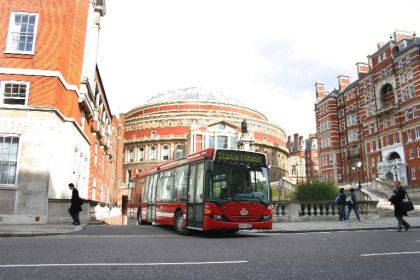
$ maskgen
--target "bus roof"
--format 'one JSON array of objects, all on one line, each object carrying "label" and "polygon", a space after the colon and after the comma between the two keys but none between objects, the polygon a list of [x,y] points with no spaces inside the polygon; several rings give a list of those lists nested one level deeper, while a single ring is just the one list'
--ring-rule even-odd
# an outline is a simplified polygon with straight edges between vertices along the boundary
[{"label": "bus roof", "polygon": [[[176,160],[172,160],[164,163],[154,165],[149,169],[145,171],[135,175],[134,178],[138,178],[158,172],[179,166],[189,163],[196,162],[205,159],[210,159],[215,160],[216,152],[216,148],[208,148],[203,150],[183,157]],[[241,162],[247,162],[257,164],[261,164],[266,166],[266,159],[265,154],[256,152],[252,152],[236,150],[230,150],[220,149],[220,154],[222,151],[225,156],[221,161],[233,161],[238,163]],[[246,154],[251,155],[251,157],[247,157],[242,161],[242,155],[240,158],[232,157],[232,153],[236,154],[238,157],[238,153],[246,155]]]},{"label": "bus roof", "polygon": [[133,178],[137,178],[141,177],[155,173],[159,171],[166,170],[173,167],[180,166],[186,163],[189,163],[199,161],[203,159],[212,159],[214,155],[215,149],[216,148],[209,148],[183,157],[176,160],[172,160],[161,164],[157,164],[145,171],[137,174]]}]

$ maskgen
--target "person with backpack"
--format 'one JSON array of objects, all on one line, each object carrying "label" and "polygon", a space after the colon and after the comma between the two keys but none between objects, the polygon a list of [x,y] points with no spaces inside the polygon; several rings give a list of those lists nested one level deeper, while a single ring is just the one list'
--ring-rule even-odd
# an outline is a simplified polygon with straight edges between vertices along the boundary
[{"label": "person with backpack", "polygon": [[346,197],[348,207],[347,218],[345,219],[349,220],[351,210],[353,210],[356,216],[358,221],[360,222],[360,217],[357,203],[356,198],[354,187],[350,189],[350,194]]},{"label": "person with backpack", "polygon": [[336,204],[338,205],[339,209],[339,221],[345,221],[346,219],[346,196],[344,192],[344,188],[340,188],[339,191],[339,193],[336,198]]}]

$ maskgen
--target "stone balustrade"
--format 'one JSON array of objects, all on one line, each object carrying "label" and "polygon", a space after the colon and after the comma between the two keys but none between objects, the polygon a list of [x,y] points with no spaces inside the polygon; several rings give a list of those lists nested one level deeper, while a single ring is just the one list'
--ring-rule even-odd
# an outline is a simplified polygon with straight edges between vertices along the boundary
[{"label": "stone balustrade", "polygon": [[[331,201],[306,202],[284,201],[273,201],[273,222],[284,222],[307,221],[316,221],[339,220],[339,210],[338,205]],[[359,212],[362,217],[378,217],[378,211],[377,207],[378,201],[357,201]],[[353,217],[354,213],[352,213]]]}]

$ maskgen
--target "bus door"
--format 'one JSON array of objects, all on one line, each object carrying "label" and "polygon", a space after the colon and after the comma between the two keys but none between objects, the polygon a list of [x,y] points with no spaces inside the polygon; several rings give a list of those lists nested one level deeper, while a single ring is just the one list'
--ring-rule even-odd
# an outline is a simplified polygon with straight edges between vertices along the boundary
[{"label": "bus door", "polygon": [[155,174],[151,176],[149,181],[148,184],[147,205],[147,221],[149,222],[153,222],[155,221],[156,209],[156,191],[157,181],[159,174]]},{"label": "bus door", "polygon": [[190,173],[188,186],[188,190],[187,211],[187,215],[188,227],[200,229],[204,228],[203,227],[203,216],[204,186],[204,177],[205,179],[204,163],[198,163],[200,164],[190,165]]}]

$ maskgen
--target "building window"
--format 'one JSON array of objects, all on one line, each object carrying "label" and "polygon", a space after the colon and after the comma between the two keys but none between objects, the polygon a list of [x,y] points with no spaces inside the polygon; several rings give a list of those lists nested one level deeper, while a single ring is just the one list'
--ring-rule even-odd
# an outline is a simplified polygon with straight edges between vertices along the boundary
[{"label": "building window", "polygon": [[228,137],[226,136],[217,136],[217,148],[221,148],[226,149],[228,148]]},{"label": "building window", "polygon": [[413,180],[416,179],[416,169],[417,168],[413,167],[411,169],[411,175]]},{"label": "building window", "polygon": [[144,161],[144,147],[140,147],[139,150],[139,159],[140,161]]},{"label": "building window", "polygon": [[412,141],[411,132],[411,130],[407,130],[407,141]]},{"label": "building window", "polygon": [[393,134],[393,144],[396,144],[398,142],[397,138],[397,134]]},{"label": "building window", "polygon": [[412,99],[413,98],[416,96],[415,91],[414,85],[410,85],[409,90],[409,95]]},{"label": "building window", "polygon": [[134,157],[135,155],[134,150],[132,147],[129,151],[129,161],[132,162],[134,161]]},{"label": "building window", "polygon": [[237,149],[236,137],[235,136],[231,136],[233,137],[230,137],[230,149]]},{"label": "building window", "polygon": [[27,98],[28,94],[29,84],[28,82],[10,81],[6,81],[8,82],[3,82],[1,85],[1,103],[3,104],[14,105],[26,105],[27,103]]},{"label": "building window", "polygon": [[412,159],[414,158],[414,152],[413,148],[409,148],[409,158]]},{"label": "building window", "polygon": [[19,138],[14,136],[0,136],[0,185],[12,185],[16,184],[17,174],[17,163],[19,142]]},{"label": "building window", "polygon": [[418,146],[417,149],[417,155],[420,159],[420,146]]},{"label": "building window", "polygon": [[412,69],[408,69],[410,70],[407,70],[407,75],[406,73],[407,80],[412,80],[413,78],[413,76]]},{"label": "building window", "polygon": [[169,152],[170,154],[169,148],[166,144],[165,146],[164,144],[162,152],[162,156],[163,160],[169,160]]},{"label": "building window", "polygon": [[406,64],[411,63],[411,60],[410,53],[406,53]]},{"label": "building window", "polygon": [[183,156],[183,149],[182,145],[177,145],[176,148],[176,159],[182,158]]},{"label": "building window", "polygon": [[157,151],[155,146],[152,146],[150,149],[150,160],[156,160],[157,158]]},{"label": "building window", "polygon": [[16,53],[20,53],[33,54],[35,45],[36,33],[38,18],[38,14],[22,13],[18,13],[12,12],[10,17],[9,26],[8,36],[7,41],[6,52]]},{"label": "building window", "polygon": [[419,139],[420,137],[420,127],[416,127],[418,128],[415,128],[415,139]]},{"label": "building window", "polygon": [[403,72],[401,75],[400,73],[399,80],[400,78],[400,83],[404,83],[405,81],[405,76]]},{"label": "building window", "polygon": [[215,146],[215,136],[209,136],[209,146],[207,147],[211,148],[214,148]]}]

